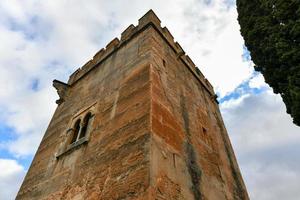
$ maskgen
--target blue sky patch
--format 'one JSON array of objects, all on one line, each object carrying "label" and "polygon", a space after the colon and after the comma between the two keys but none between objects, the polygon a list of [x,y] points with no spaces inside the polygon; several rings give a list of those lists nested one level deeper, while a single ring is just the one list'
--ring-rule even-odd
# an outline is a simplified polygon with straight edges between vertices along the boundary
[{"label": "blue sky patch", "polygon": [[34,91],[38,91],[39,87],[39,81],[40,83],[39,79],[33,79],[31,83],[31,89]]},{"label": "blue sky patch", "polygon": [[29,18],[24,22],[20,22],[15,19],[12,17],[7,17],[5,22],[5,26],[10,30],[15,32],[19,32],[23,34],[26,40],[35,40],[42,39],[46,40],[48,37],[52,29],[51,23],[45,21],[38,17],[39,16],[34,15],[34,16],[27,17]]},{"label": "blue sky patch", "polygon": [[[0,123],[0,158],[5,159],[16,159],[16,156],[8,150],[6,145],[10,142],[11,142],[17,139],[17,135],[14,129],[14,128],[7,126],[6,124]],[[33,158],[32,154],[28,156],[20,157],[17,158],[19,164],[20,163],[26,170],[28,169]]]},{"label": "blue sky patch", "polygon": [[31,154],[30,156],[22,157],[21,157],[17,159],[20,164],[26,169],[24,170],[28,170],[33,159],[33,157]]},{"label": "blue sky patch", "polygon": [[23,24],[19,22],[12,18],[9,18],[7,21],[7,25],[11,31],[17,32],[21,32],[24,35],[27,40],[33,40],[37,37],[37,33],[35,32],[33,27],[31,26],[26,25],[28,24]]},{"label": "blue sky patch", "polygon": [[13,158],[13,155],[7,150],[6,145],[8,143],[16,139],[17,137],[17,136],[14,129],[6,125],[7,124],[0,123],[0,157],[3,158]]},{"label": "blue sky patch", "polygon": [[219,102],[222,103],[226,101],[232,100],[233,99],[237,99],[246,94],[259,94],[263,92],[268,88],[264,87],[258,88],[253,88],[249,86],[249,84],[252,78],[256,77],[259,73],[260,72],[253,72],[252,76],[248,79],[242,83],[232,92],[228,94],[223,97],[218,99]]},{"label": "blue sky patch", "polygon": [[236,5],[236,0],[224,0],[224,2],[227,7],[227,9],[228,9]]},{"label": "blue sky patch", "polygon": [[14,134],[15,136],[15,132],[13,128],[8,126],[7,125],[0,122],[0,139],[1,143],[3,141],[15,139]]},{"label": "blue sky patch", "polygon": [[249,61],[251,61],[251,57],[250,53],[245,45],[243,45],[243,51],[242,58],[244,62]]}]

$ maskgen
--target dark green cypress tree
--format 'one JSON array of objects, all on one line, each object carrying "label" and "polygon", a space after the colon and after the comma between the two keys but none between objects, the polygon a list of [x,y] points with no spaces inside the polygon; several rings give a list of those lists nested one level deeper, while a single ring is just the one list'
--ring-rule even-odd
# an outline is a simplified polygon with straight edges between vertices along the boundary
[{"label": "dark green cypress tree", "polygon": [[266,81],[273,89],[275,93],[279,93],[282,97],[287,109],[287,113],[291,114],[293,121],[296,125],[300,126],[300,0],[237,0],[238,20],[241,27],[241,33],[244,38],[246,47],[247,47],[251,54],[252,59],[255,64],[255,70],[262,73]]}]

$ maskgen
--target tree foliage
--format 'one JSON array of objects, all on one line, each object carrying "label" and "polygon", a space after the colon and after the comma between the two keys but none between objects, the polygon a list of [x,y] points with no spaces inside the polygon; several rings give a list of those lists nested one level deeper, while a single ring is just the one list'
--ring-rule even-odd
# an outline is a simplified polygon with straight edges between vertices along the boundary
[{"label": "tree foliage", "polygon": [[300,0],[237,0],[238,20],[241,27],[241,33],[244,38],[246,47],[247,47],[251,54],[252,59],[255,64],[255,70],[262,73],[266,81],[273,89],[275,93],[279,93],[282,97],[287,109],[287,113],[291,114],[293,120],[296,125],[300,126]]}]

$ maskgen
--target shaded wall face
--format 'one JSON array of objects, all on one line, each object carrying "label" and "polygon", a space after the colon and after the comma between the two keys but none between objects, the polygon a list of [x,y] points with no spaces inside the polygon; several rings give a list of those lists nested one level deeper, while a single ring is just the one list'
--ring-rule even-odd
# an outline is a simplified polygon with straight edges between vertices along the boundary
[{"label": "shaded wall face", "polygon": [[218,106],[213,97],[200,83],[189,70],[180,60],[179,55],[176,55],[172,49],[166,43],[158,33],[151,38],[153,49],[151,76],[151,106],[152,110],[151,117],[152,128],[151,157],[151,184],[153,192],[157,197],[162,196],[167,199],[214,199],[218,200],[223,199],[248,199],[248,197],[226,130],[222,121]]},{"label": "shaded wall face", "polygon": [[[16,199],[118,199],[133,198],[144,195],[149,183],[149,158],[150,124],[150,84],[149,80],[150,70],[149,60],[151,47],[147,46],[148,35],[153,34],[153,30],[147,29],[116,52],[110,57],[69,88],[65,102],[59,105],[51,121]],[[69,144],[73,125],[77,119],[82,119],[89,112],[93,113],[87,132],[87,140],[72,149]]]}]

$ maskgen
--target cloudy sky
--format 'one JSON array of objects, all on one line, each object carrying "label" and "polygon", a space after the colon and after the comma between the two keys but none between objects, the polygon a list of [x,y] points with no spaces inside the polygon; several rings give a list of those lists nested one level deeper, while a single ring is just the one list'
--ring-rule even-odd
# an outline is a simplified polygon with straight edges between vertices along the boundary
[{"label": "cloudy sky", "polygon": [[240,35],[235,4],[235,0],[154,0],[148,1],[134,0],[130,1],[114,0],[109,1],[103,0],[53,0],[49,1],[29,0],[0,0],[0,200],[7,200],[14,199],[52,115],[56,106],[55,101],[58,97],[52,85],[52,79],[67,81],[69,75],[76,69],[81,66],[112,39],[117,36],[130,24],[137,24],[137,20],[151,8],[155,11],[161,20],[163,26],[167,26],[175,38],[181,45],[206,77],[210,80],[219,96],[220,106],[250,197],[256,200],[277,200],[282,199],[295,200],[300,198],[300,128],[293,125],[291,119],[285,112],[285,107],[280,96],[273,94],[272,89],[265,84],[262,76],[254,72],[251,58],[244,45],[243,39]]}]

